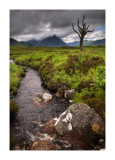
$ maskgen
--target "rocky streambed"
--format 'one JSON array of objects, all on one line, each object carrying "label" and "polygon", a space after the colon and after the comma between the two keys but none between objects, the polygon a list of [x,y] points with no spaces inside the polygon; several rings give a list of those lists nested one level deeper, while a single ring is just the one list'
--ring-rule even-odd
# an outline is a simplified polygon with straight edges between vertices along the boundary
[{"label": "rocky streambed", "polygon": [[45,124],[47,122],[53,118],[57,117],[68,108],[69,104],[67,101],[62,102],[61,99],[59,99],[57,100],[54,94],[50,94],[52,95],[52,101],[46,104],[47,103],[42,103],[41,107],[40,105],[38,106],[34,101],[34,99],[38,92],[41,93],[45,93],[45,95],[47,95],[46,93],[49,93],[49,91],[43,88],[42,83],[38,72],[28,68],[26,74],[26,75],[22,81],[17,93],[17,95],[13,98],[20,106],[19,112],[17,116],[15,121],[11,125],[12,128],[13,126],[15,140],[17,141],[19,145],[17,148],[22,149],[29,149],[30,144],[41,138],[41,136],[44,137],[41,134],[41,129]]},{"label": "rocky streambed", "polygon": [[[26,75],[23,79],[19,88],[17,94],[13,99],[20,105],[20,108],[17,116],[15,120],[11,125],[11,128],[13,128],[13,133],[16,143],[15,150],[79,150],[100,149],[104,148],[105,143],[102,134],[103,129],[104,131],[103,122],[101,118],[95,111],[85,104],[82,103],[70,105],[70,103],[64,99],[62,99],[57,93],[57,97],[54,93],[51,93],[46,89],[42,86],[42,82],[40,76],[38,72],[29,68],[28,67]],[[68,91],[65,92],[65,98],[68,94]],[[70,92],[75,92],[71,90]]]}]

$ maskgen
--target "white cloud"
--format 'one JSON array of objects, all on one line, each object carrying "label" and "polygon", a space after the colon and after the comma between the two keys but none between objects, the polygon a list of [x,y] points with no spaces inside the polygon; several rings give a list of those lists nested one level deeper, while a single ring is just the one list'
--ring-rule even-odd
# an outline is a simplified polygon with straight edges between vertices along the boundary
[{"label": "white cloud", "polygon": [[[73,21],[77,30],[77,27],[76,22],[78,17],[80,20],[80,25],[82,21],[82,16],[83,14],[87,15],[86,18],[86,24],[90,24],[90,29],[96,28],[95,29],[106,26],[105,25],[105,11],[103,10],[11,10],[10,13],[10,36],[18,40],[22,40],[25,41],[31,39],[36,39],[40,40],[46,37],[51,36],[55,34],[61,38],[66,42],[71,42],[77,40],[78,42],[79,38],[78,35],[75,33],[74,32],[71,25]],[[90,33],[84,38],[89,39],[93,39],[91,40],[98,39],[104,37],[104,34],[103,36],[102,31],[100,32],[95,30],[95,32],[90,34]]]},{"label": "white cloud", "polygon": [[96,31],[92,32],[86,35],[85,39],[88,40],[96,40],[105,38],[105,31]]},{"label": "white cloud", "polygon": [[[96,40],[105,38],[105,31],[95,31],[90,33],[89,33],[85,36],[84,40]],[[79,41],[80,40],[78,35],[74,33],[69,35],[68,36],[63,38],[63,39],[66,43],[70,42]]]},{"label": "white cloud", "polygon": [[[71,27],[71,26],[63,28],[52,28],[51,24],[49,23],[40,23],[42,24],[38,25],[37,30],[35,33],[30,34],[31,29],[32,30],[36,30],[35,29],[34,27],[36,26],[31,26],[23,31],[23,33],[19,35],[12,36],[12,38],[13,38],[19,41],[26,41],[31,39],[35,39],[40,40],[45,38],[49,36],[51,36],[55,34],[56,35],[63,39],[63,37],[65,37],[64,39],[66,42],[66,36],[67,38],[69,33],[70,35],[73,31]],[[75,37],[75,35],[72,36]]]},{"label": "white cloud", "polygon": [[68,43],[69,42],[79,41],[79,36],[78,35],[73,33],[74,34],[71,34],[66,37],[62,38],[64,42]]},{"label": "white cloud", "polygon": [[[26,41],[31,39],[35,39],[40,40],[50,36],[54,35],[54,34],[60,37],[64,41],[67,43],[70,42],[79,41],[79,37],[73,30],[71,25],[68,27],[52,28],[52,26],[50,22],[46,22],[44,23],[42,22],[38,24],[37,27],[34,25],[29,26],[29,27],[24,30],[23,30],[22,34],[17,35],[13,36],[11,36],[15,39],[19,41]],[[103,30],[94,30],[96,31],[87,34],[84,39],[87,40],[95,40],[105,38],[105,31]]]}]

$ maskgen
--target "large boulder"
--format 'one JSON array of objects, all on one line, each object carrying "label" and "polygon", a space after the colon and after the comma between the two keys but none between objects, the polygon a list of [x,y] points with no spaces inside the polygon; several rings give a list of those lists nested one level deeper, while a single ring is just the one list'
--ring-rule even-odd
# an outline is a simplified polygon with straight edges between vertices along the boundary
[{"label": "large boulder", "polygon": [[75,140],[77,140],[81,139],[83,141],[88,141],[88,142],[92,141],[92,142],[99,138],[103,135],[104,129],[104,124],[101,117],[96,113],[94,109],[89,107],[87,104],[81,103],[77,103],[69,106],[69,107],[66,111],[62,113],[58,119],[55,124],[55,128],[57,132],[58,135],[64,136],[69,135],[71,137],[75,137]]}]

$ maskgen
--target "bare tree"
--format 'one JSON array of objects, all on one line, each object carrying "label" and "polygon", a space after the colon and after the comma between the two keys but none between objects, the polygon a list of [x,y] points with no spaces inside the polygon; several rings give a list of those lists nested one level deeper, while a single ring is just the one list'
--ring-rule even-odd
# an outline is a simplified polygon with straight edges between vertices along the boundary
[{"label": "bare tree", "polygon": [[82,27],[81,28],[79,24],[79,20],[78,18],[77,23],[78,31],[75,30],[74,25],[72,22],[72,27],[73,29],[78,35],[80,39],[80,48],[82,52],[83,50],[83,40],[85,36],[88,32],[93,32],[94,30],[95,29],[91,30],[88,30],[89,26],[90,25],[86,26],[86,23],[84,21],[86,16],[84,15],[83,14],[82,25],[81,23]]}]

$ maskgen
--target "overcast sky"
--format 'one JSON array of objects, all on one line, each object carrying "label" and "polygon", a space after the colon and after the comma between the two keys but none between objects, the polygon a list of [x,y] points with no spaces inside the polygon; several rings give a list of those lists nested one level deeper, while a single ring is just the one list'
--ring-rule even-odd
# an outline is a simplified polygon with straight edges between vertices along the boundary
[{"label": "overcast sky", "polygon": [[56,35],[63,39],[63,41],[68,42],[72,42],[80,39],[79,38],[78,35],[74,32],[71,25],[73,21],[76,30],[77,30],[76,21],[77,23],[77,18],[79,18],[81,23],[82,17],[85,13],[86,17],[86,20],[85,18],[86,24],[90,25],[89,29],[95,29],[95,31],[86,35],[85,39],[90,40],[95,40],[105,38],[105,10],[10,10],[10,37],[14,38],[19,41],[24,41],[32,39],[35,39],[40,40],[46,37],[51,36],[55,34]]}]

